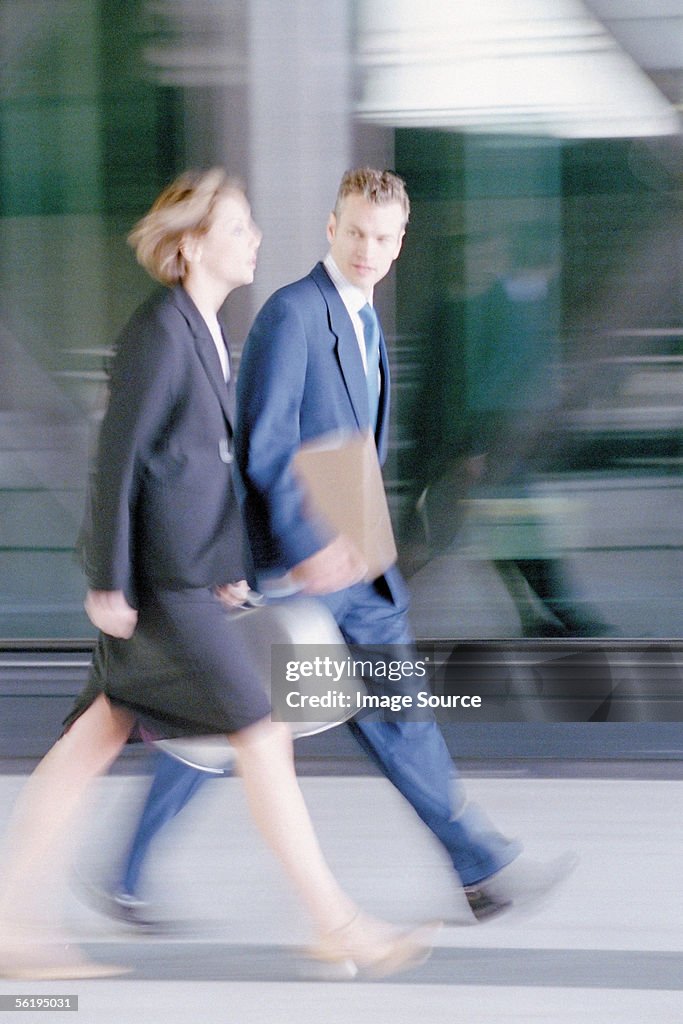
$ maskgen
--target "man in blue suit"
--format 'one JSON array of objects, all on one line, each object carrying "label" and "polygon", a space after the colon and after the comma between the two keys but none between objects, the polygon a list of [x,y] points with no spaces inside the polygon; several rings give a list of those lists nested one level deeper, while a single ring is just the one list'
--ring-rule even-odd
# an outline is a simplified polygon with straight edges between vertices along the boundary
[{"label": "man in blue suit", "polygon": [[[374,291],[400,253],[409,214],[409,201],[403,181],[392,172],[363,168],[345,173],[326,229],[330,252],[306,277],[277,291],[261,309],[247,339],[240,368],[235,451],[245,492],[243,510],[260,589],[277,597],[300,591],[317,595],[328,605],[349,645],[412,649],[407,588],[395,564],[376,580],[366,581],[366,567],[357,548],[344,534],[332,535],[310,512],[307,497],[292,462],[301,445],[340,432],[373,431],[381,463],[386,456],[389,421],[390,383],[386,344],[374,310]],[[519,856],[521,846],[500,834],[478,808],[468,803],[435,720],[407,721],[361,716],[349,724],[356,739],[444,846],[462,883],[474,916],[479,919],[547,892],[566,874],[574,858],[567,856],[547,865],[531,865]]]},{"label": "man in blue suit", "polygon": [[[392,172],[363,168],[345,173],[326,229],[330,252],[307,276],[275,292],[259,312],[245,345],[239,377],[235,451],[244,489],[243,510],[260,590],[277,599],[299,592],[318,595],[330,609],[349,645],[413,650],[413,638],[408,619],[408,591],[396,564],[375,580],[366,581],[367,567],[354,543],[343,534],[335,535],[311,515],[307,497],[292,462],[301,445],[336,432],[374,432],[380,462],[386,458],[391,380],[385,340],[374,309],[374,291],[400,253],[409,214],[409,201],[403,181]],[[520,855],[520,845],[500,834],[478,807],[467,801],[440,730],[434,720],[405,721],[368,714],[349,723],[354,737],[442,844],[453,864],[475,919],[482,920],[516,904],[537,899],[556,885],[574,864],[570,854],[546,864],[533,864]],[[139,869],[140,852],[158,826],[178,811],[195,789],[198,774],[189,768],[166,765],[172,778],[156,778],[147,812],[151,825],[134,845],[133,854]]]}]

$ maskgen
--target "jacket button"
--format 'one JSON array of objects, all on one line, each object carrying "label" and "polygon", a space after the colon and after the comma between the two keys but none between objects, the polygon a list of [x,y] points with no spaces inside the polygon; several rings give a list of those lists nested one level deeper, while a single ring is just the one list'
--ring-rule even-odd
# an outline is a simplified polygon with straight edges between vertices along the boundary
[{"label": "jacket button", "polygon": [[233,457],[227,438],[221,438],[218,445],[219,456],[222,462],[226,464],[232,463]]}]

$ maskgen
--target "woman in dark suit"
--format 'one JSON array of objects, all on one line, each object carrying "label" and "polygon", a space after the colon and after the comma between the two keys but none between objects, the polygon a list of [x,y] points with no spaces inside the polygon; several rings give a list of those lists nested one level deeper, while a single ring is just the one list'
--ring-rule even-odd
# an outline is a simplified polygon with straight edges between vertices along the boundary
[{"label": "woman in dark suit", "polygon": [[102,424],[91,492],[89,524],[83,547],[89,586],[85,610],[100,632],[88,686],[67,721],[65,733],[40,764],[22,794],[12,823],[0,891],[0,976],[56,978],[95,975],[115,970],[74,957],[65,941],[39,945],[34,903],[40,869],[48,864],[50,876],[88,782],[107,769],[135,729],[143,727],[162,735],[226,733],[232,742],[254,820],[289,875],[310,914],[317,937],[312,955],[329,961],[353,961],[360,967],[384,974],[415,961],[425,948],[423,931],[400,932],[361,913],[332,876],[322,856],[295,777],[289,728],[270,719],[270,704],[248,650],[225,608],[241,603],[246,594],[242,530],[232,477],[233,382],[218,313],[230,291],[253,280],[260,237],[242,189],[218,170],[181,177],[166,189],[129,237],[141,264],[168,289],[146,301],[123,330],[113,363],[108,407]]}]

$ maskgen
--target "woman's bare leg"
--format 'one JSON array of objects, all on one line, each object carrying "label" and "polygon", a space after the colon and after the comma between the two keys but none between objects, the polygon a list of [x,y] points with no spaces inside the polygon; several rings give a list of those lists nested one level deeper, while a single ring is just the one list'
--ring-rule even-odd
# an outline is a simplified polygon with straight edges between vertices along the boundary
[{"label": "woman's bare leg", "polygon": [[324,858],[317,839],[295,774],[291,734],[286,724],[263,721],[229,737],[236,753],[238,767],[244,783],[250,812],[262,835],[280,861],[310,913],[317,931],[321,934],[343,927],[357,913],[357,907],[343,891],[332,874]]},{"label": "woman's bare leg", "polygon": [[[42,869],[47,863],[50,877],[62,857],[69,828],[90,781],[108,767],[127,739],[133,722],[127,713],[111,707],[101,696],[76,722],[39,765],[20,796],[8,832],[9,843],[0,884],[0,976],[44,978],[84,977],[121,971],[84,961],[67,941],[42,951],[35,941],[40,935],[28,910],[32,896],[46,876]],[[359,913],[353,901],[342,891],[323,858],[295,775],[291,737],[286,725],[263,721],[232,736],[252,815],[263,836],[280,860],[311,915],[320,940],[313,954],[324,960],[349,963],[380,973],[389,973],[422,959],[431,941],[432,930],[417,929],[402,933],[380,921]]]},{"label": "woman's bare leg", "polygon": [[107,769],[120,752],[129,735],[133,720],[128,712],[112,706],[104,695],[100,695],[48,752],[31,776],[20,794],[4,838],[5,848],[0,873],[0,932],[4,932],[16,925],[30,926],[36,903],[40,906],[45,884],[59,873],[74,816],[91,781]]},{"label": "woman's bare leg", "polygon": [[321,852],[295,773],[291,735],[286,725],[265,720],[230,737],[237,754],[238,766],[244,781],[250,811],[263,836],[282,864],[311,915],[319,937],[310,952],[316,959],[342,964],[354,974],[359,968],[380,976],[390,974],[419,962],[426,957],[435,933],[434,925],[402,931],[361,912],[335,880]]}]

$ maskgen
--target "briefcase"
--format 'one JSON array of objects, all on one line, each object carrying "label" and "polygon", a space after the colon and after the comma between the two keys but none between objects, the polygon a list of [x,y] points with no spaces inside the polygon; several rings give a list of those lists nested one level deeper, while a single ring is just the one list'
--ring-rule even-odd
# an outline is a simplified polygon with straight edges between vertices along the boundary
[{"label": "briefcase", "polygon": [[[280,666],[311,661],[311,655],[333,653],[335,662],[340,666],[351,665],[352,660],[344,640],[332,615],[323,603],[311,597],[295,597],[279,603],[266,603],[257,595],[252,595],[248,603],[225,612],[234,621],[239,622],[249,643],[266,690],[271,694],[275,718],[277,705],[282,705],[283,692],[272,693],[273,672]],[[226,737],[219,735],[152,740],[153,746],[194,768],[216,774],[230,770],[234,757],[233,750]],[[333,706],[311,710],[310,717],[302,715],[302,720],[288,721],[294,738],[314,735],[347,721],[355,713],[359,683],[350,669],[334,679],[334,692],[337,696]],[[304,674],[290,689],[296,688],[297,704],[306,704],[306,698],[318,694],[321,688],[320,676]],[[279,687],[290,686],[280,675],[275,683]]]}]

